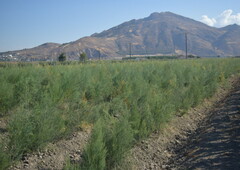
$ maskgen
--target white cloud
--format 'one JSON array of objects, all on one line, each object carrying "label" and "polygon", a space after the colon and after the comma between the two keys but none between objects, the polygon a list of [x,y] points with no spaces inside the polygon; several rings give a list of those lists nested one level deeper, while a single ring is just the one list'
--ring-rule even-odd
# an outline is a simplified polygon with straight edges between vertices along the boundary
[{"label": "white cloud", "polygon": [[214,26],[216,24],[216,20],[214,18],[210,18],[206,15],[203,15],[201,21],[202,22],[210,26]]},{"label": "white cloud", "polygon": [[230,9],[223,11],[218,17],[214,18],[210,18],[206,15],[203,15],[200,21],[210,26],[222,27],[225,26],[232,24],[236,24],[240,25],[240,13],[238,13],[235,15],[234,15],[232,10]]}]

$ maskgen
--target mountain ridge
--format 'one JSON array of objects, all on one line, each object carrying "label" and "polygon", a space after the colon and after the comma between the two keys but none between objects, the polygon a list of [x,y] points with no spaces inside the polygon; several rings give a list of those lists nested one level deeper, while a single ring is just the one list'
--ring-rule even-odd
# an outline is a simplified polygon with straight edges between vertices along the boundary
[{"label": "mountain ridge", "polygon": [[187,33],[189,54],[204,56],[232,56],[240,54],[240,25],[235,24],[220,28],[211,27],[198,21],[170,12],[155,12],[147,17],[140,19],[134,19],[123,23],[99,33],[95,33],[90,36],[84,37],[72,42],[62,44],[54,43],[45,43],[34,48],[0,53],[0,57],[4,55],[11,55],[17,58],[27,60],[56,60],[60,53],[64,52],[68,55],[70,60],[77,60],[80,52],[85,52],[91,58],[120,58],[129,54],[131,43],[131,50],[133,55],[146,55],[150,54],[167,55],[171,54],[174,55],[180,55],[184,54],[185,48],[185,33]]}]

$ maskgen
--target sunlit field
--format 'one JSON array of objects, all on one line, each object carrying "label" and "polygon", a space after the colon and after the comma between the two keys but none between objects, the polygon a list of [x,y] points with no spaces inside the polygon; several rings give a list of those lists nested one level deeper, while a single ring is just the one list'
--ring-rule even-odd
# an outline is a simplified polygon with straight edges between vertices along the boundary
[{"label": "sunlit field", "polygon": [[111,169],[119,165],[132,146],[139,140],[144,138],[154,131],[163,127],[165,123],[177,114],[185,114],[188,109],[201,103],[204,99],[212,96],[220,85],[230,76],[240,72],[240,59],[235,59],[199,59],[160,61],[162,60],[147,61],[103,62],[81,63],[67,64],[63,65],[59,64],[53,65],[37,63],[31,64],[5,63],[1,63],[0,72],[0,114],[2,119],[7,120],[7,129],[8,135],[0,141],[0,167],[4,168],[9,165],[9,162],[20,159],[23,154],[31,152],[43,147],[48,143],[65,137],[74,131],[81,130],[88,128],[92,129],[92,136],[84,153],[84,162],[80,165],[71,165],[78,168],[93,169]]}]

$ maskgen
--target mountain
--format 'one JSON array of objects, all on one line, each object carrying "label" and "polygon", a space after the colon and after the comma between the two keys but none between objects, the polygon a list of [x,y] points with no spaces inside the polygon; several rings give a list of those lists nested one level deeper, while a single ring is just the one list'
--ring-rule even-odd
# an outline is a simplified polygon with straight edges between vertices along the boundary
[{"label": "mountain", "polygon": [[133,20],[122,24],[118,26],[98,34],[92,35],[95,37],[116,37],[116,41],[115,41],[118,46],[118,53],[123,54],[129,54],[129,43],[132,43],[132,48],[133,54],[147,54],[180,54],[184,53],[185,47],[185,33],[189,34],[188,35],[189,52],[194,54],[201,55],[214,55],[215,53],[214,48],[212,48],[212,43],[221,35],[221,31],[215,28],[206,25],[200,22],[195,21],[191,19],[180,16],[169,12],[163,13],[153,13],[148,17],[143,19],[137,20]]},{"label": "mountain", "polygon": [[224,33],[216,40],[214,44],[215,48],[219,49],[223,52],[222,54],[223,56],[225,51],[226,52],[230,55],[240,55],[240,26],[236,24],[232,25],[231,25],[221,28],[221,29]]},{"label": "mountain", "polygon": [[185,34],[187,35],[188,43],[188,50],[189,54],[204,56],[215,56],[219,55],[224,56],[231,56],[240,55],[240,26],[236,25],[231,25],[221,28],[210,27],[200,22],[169,12],[156,13],[151,14],[150,16],[142,19],[129,21],[107,30],[100,33],[96,33],[90,36],[81,38],[72,42],[63,44],[47,43],[34,48],[8,52],[6,53],[1,53],[0,56],[9,55],[19,59],[38,60],[56,60],[60,53],[65,52],[71,60],[78,59],[79,53],[86,52],[90,58],[106,57],[124,57],[130,53],[130,45],[132,55],[167,55],[171,54],[178,55],[184,54],[185,48]]}]

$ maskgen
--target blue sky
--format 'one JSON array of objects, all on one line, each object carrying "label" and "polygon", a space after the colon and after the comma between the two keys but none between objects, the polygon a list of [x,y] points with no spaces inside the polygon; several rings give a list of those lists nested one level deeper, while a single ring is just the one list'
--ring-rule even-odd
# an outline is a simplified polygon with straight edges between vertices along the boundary
[{"label": "blue sky", "polygon": [[129,20],[143,18],[148,16],[154,12],[163,12],[168,11],[200,21],[202,21],[212,26],[222,26],[225,22],[225,18],[220,16],[223,12],[227,10],[226,15],[230,15],[231,22],[238,22],[238,16],[240,19],[240,1],[238,0],[166,0],[0,0],[0,52],[25,48],[29,48],[48,42],[64,43],[76,40],[82,37],[91,35],[91,34],[105,30]]}]

